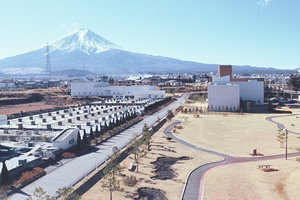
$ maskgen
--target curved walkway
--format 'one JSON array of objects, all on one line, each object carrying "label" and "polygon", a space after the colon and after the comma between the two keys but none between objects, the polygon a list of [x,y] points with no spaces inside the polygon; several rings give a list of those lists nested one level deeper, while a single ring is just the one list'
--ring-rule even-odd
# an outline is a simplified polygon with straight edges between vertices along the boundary
[{"label": "curved walkway", "polygon": [[[282,124],[273,120],[273,118],[285,117],[294,116],[299,116],[300,114],[290,114],[292,115],[277,116],[267,117],[266,120],[276,124],[278,127],[278,129],[285,129],[285,125]],[[292,131],[287,129],[288,132],[291,133],[295,134],[300,135],[300,133]]]},{"label": "curved walkway", "polygon": [[[171,137],[176,141],[191,148],[204,152],[212,154],[223,157],[224,159],[220,161],[205,164],[198,167],[191,171],[187,178],[182,194],[181,199],[184,200],[198,200],[203,199],[204,183],[205,175],[207,171],[214,167],[222,165],[237,163],[250,162],[262,160],[267,160],[283,158],[285,157],[285,154],[275,155],[271,156],[257,157],[234,157],[227,154],[222,153],[203,148],[191,143],[184,140],[176,136],[171,133],[173,127],[181,123],[181,121],[177,120],[167,127],[164,131],[164,135]],[[272,119],[276,117],[282,117],[280,116],[276,116],[272,117],[269,117],[265,119],[276,124],[280,127],[284,127],[284,125],[274,121]],[[290,157],[293,156],[299,156],[300,153],[291,153],[287,155]],[[293,132],[292,130],[288,132],[300,135],[300,133]]]}]

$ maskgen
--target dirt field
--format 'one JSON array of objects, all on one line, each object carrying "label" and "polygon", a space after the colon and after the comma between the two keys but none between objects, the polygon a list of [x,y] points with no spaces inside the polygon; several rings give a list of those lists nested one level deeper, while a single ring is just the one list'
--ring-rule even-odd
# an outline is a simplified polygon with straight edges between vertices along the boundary
[{"label": "dirt field", "polygon": [[21,111],[26,112],[45,109],[50,109],[55,107],[55,105],[48,105],[44,102],[37,102],[35,103],[31,103],[15,105],[0,106],[0,115],[9,115],[17,113],[20,113]]},{"label": "dirt field", "polygon": [[[253,149],[257,149],[259,153],[266,155],[284,154],[284,148],[279,148],[279,143],[276,139],[277,129],[278,126],[264,119],[267,117],[272,116],[283,116],[281,117],[272,119],[285,125],[287,129],[300,132],[298,127],[300,126],[300,116],[289,116],[286,114],[254,114],[234,115],[230,114],[226,115],[200,115],[200,118],[196,118],[191,114],[178,114],[175,118],[181,120],[183,129],[177,129],[175,134],[180,137],[186,140],[203,147],[235,156],[249,156]],[[253,162],[227,165],[214,168],[210,170],[206,176],[205,182],[204,199],[286,199],[299,199],[299,190],[300,184],[298,180],[300,177],[300,164],[295,157],[287,160],[282,159],[276,160]],[[299,136],[293,134],[289,134],[288,139],[289,152],[297,152],[296,148],[299,148]],[[257,169],[257,165],[268,164],[279,171],[267,172]],[[295,114],[299,114],[299,109],[290,109]]]},{"label": "dirt field", "polygon": [[[84,97],[71,97],[69,93],[69,89],[63,88],[51,88],[47,89],[38,89],[22,91],[12,92],[0,92],[0,115],[8,115],[19,114],[21,111],[25,112],[29,112],[33,111],[51,109],[57,107],[62,108],[70,106],[77,106],[78,104],[82,104],[89,101],[96,101],[102,99],[99,97],[90,97],[92,98]],[[36,102],[32,102],[26,103],[23,102],[19,103],[12,103],[8,105],[1,105],[1,100],[5,100],[10,99],[15,100],[27,98],[31,96],[32,94],[36,94],[41,95],[43,99]]]},{"label": "dirt field", "polygon": [[[206,176],[205,181],[204,199],[232,199],[230,200],[245,199],[266,200],[281,199],[288,200],[299,199],[300,177],[300,163],[294,160],[296,158],[290,158],[287,160],[281,159],[275,160],[254,162],[238,164],[227,165],[214,168],[209,171]],[[266,172],[258,169],[257,166],[262,164],[271,164],[273,168],[277,169],[280,171]]]},{"label": "dirt field", "polygon": [[[285,154],[284,148],[280,148],[280,143],[275,139],[278,131],[277,125],[270,122],[265,119],[266,117],[279,115],[281,114],[245,114],[241,115],[235,114],[230,114],[226,115],[220,114],[210,114],[202,115],[198,118],[195,118],[193,114],[184,114],[180,113],[174,118],[182,121],[183,129],[177,129],[175,134],[179,137],[185,140],[205,148],[224,153],[234,156],[247,157],[251,156],[253,149],[257,149],[258,153],[268,156],[266,155]],[[298,135],[289,134],[288,144],[289,152],[297,152],[296,148],[298,148],[300,140]],[[290,119],[296,117],[283,117],[274,119],[277,121],[281,120],[281,123],[288,124]],[[300,126],[300,117],[298,123],[294,122],[295,126]]]},{"label": "dirt field", "polygon": [[[122,181],[121,182],[124,192],[113,192],[113,199],[131,199],[137,197],[137,189],[142,187],[146,187],[163,190],[165,193],[166,197],[170,200],[180,199],[181,194],[187,177],[190,171],[200,165],[209,162],[217,161],[222,159],[220,157],[216,156],[190,149],[174,141],[168,142],[162,132],[169,123],[167,123],[153,136],[152,143],[151,151],[147,155],[147,156],[140,159],[139,169],[139,173],[127,171],[127,169],[130,162],[133,162],[133,155],[131,155],[121,163],[121,166],[124,166],[123,174],[127,175],[132,175],[136,176],[138,183],[133,187],[129,187],[124,185]],[[175,172],[175,177],[171,179],[161,180],[157,178],[153,178],[156,174],[154,173],[155,169],[154,170],[155,165],[149,163],[156,161],[160,157],[168,157],[179,158],[183,156],[187,156],[193,158],[188,160],[184,159],[177,161],[169,167]],[[97,200],[101,199],[104,200],[109,199],[109,194],[106,189],[101,187],[101,182],[99,182],[81,197],[86,200]],[[171,148],[176,151],[176,153],[166,150],[163,146],[167,146]],[[171,161],[175,161],[172,158]]]},{"label": "dirt field", "polygon": [[[226,115],[200,115],[200,118],[196,118],[191,114],[185,114],[179,113],[174,119],[178,119],[182,121],[183,129],[176,129],[176,135],[186,140],[203,147],[235,156],[250,157],[253,149],[257,149],[259,153],[266,155],[284,154],[285,149],[280,147],[280,143],[276,140],[277,128],[278,126],[264,119],[269,116],[276,116],[281,114],[254,114],[234,115],[230,114]],[[204,199],[297,199],[298,189],[300,185],[299,181],[297,181],[300,177],[300,165],[294,158],[290,158],[286,161],[283,159],[277,160],[263,161],[229,165],[213,168],[206,176]],[[132,187],[125,186],[122,182],[123,192],[113,192],[114,199],[128,199],[137,198],[138,194],[136,189],[144,187],[163,190],[167,199],[180,199],[181,193],[185,182],[189,172],[199,165],[222,159],[219,157],[215,156],[190,149],[173,141],[167,142],[162,132],[168,124],[167,124],[153,136],[152,151],[144,158],[140,159],[139,173],[133,172],[129,172],[127,168],[130,162],[134,162],[132,154],[120,164],[125,167],[123,173],[127,175],[135,175],[139,181],[136,186]],[[169,157],[178,158],[182,156],[188,156],[194,158],[189,160],[182,160],[176,162],[169,167],[175,171],[175,178],[165,180],[153,179],[155,172],[154,165],[157,158],[164,157]],[[89,200],[98,199],[107,199],[109,196],[107,190],[102,188],[100,181],[96,185],[83,195],[83,199]],[[300,120],[294,116],[281,115],[287,117],[276,118],[273,120],[286,124],[294,124],[286,127],[291,129],[300,126]],[[297,152],[296,148],[299,148],[299,137],[289,133],[289,152]],[[269,164],[280,171],[267,172],[257,169],[259,164]],[[166,150],[163,146],[167,146],[177,151],[174,153]],[[300,110],[292,110],[295,114]]]}]

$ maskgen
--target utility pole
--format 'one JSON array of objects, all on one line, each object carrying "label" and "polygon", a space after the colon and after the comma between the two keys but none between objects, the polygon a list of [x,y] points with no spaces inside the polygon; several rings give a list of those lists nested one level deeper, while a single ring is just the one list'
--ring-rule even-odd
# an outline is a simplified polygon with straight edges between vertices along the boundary
[{"label": "utility pole", "polygon": [[85,81],[86,76],[85,71],[85,63],[83,63],[83,80]]},{"label": "utility pole", "polygon": [[285,136],[286,143],[285,147],[286,149],[285,154],[285,158],[287,161],[287,144],[288,136],[287,138],[288,133],[287,129],[285,129],[285,133],[286,131]]},{"label": "utility pole", "polygon": [[47,46],[46,61],[46,77],[47,75],[50,80],[51,78],[51,71],[50,58],[49,49],[49,45],[47,42]]}]

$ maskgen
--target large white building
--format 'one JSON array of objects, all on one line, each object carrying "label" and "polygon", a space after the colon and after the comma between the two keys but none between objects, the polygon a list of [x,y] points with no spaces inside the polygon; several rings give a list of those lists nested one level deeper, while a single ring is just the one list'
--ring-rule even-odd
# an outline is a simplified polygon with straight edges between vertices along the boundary
[{"label": "large white building", "polygon": [[238,79],[232,78],[232,65],[226,66],[219,66],[219,75],[213,76],[211,80],[208,85],[208,105],[210,110],[218,110],[223,111],[230,110],[234,111],[240,107],[240,100],[247,101],[252,101],[256,102],[256,105],[262,105],[264,102],[264,78],[240,78]]},{"label": "large white building", "polygon": [[220,84],[214,84],[208,85],[208,100],[209,110],[220,111],[234,111],[238,109],[240,105],[240,88],[238,84],[231,84],[230,83],[226,84],[218,85]]},{"label": "large white building", "polygon": [[90,81],[81,82],[77,81],[79,82],[72,82],[71,85],[71,96],[98,96],[102,97],[119,98],[127,98],[144,99],[148,98],[159,99],[165,98],[165,91],[163,90],[156,90],[156,86],[109,86],[108,83],[104,82]]}]

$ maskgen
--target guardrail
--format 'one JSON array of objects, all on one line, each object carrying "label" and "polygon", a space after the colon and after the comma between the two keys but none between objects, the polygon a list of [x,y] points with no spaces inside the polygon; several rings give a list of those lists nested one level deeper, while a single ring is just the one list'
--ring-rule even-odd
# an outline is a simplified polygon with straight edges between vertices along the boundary
[{"label": "guardrail", "polygon": [[[93,167],[88,170],[83,174],[76,179],[70,184],[69,183],[69,187],[73,187],[76,184],[81,180],[91,173],[91,172],[95,170],[107,160],[106,158],[102,160],[95,165],[95,167]],[[130,143],[131,142],[129,142],[125,144],[120,147],[120,151],[122,149]],[[131,127],[135,125],[137,123],[143,120],[140,120],[130,126]],[[108,156],[112,156],[112,152],[111,154]],[[137,134],[139,135],[142,133]],[[135,139],[134,137],[133,139]]]},{"label": "guardrail", "polygon": [[72,187],[76,184],[81,180],[91,173],[91,172],[95,170],[107,160],[108,159],[104,159],[102,160],[95,165],[95,167],[93,167],[85,172],[85,173],[73,181],[69,186],[70,187]]}]

